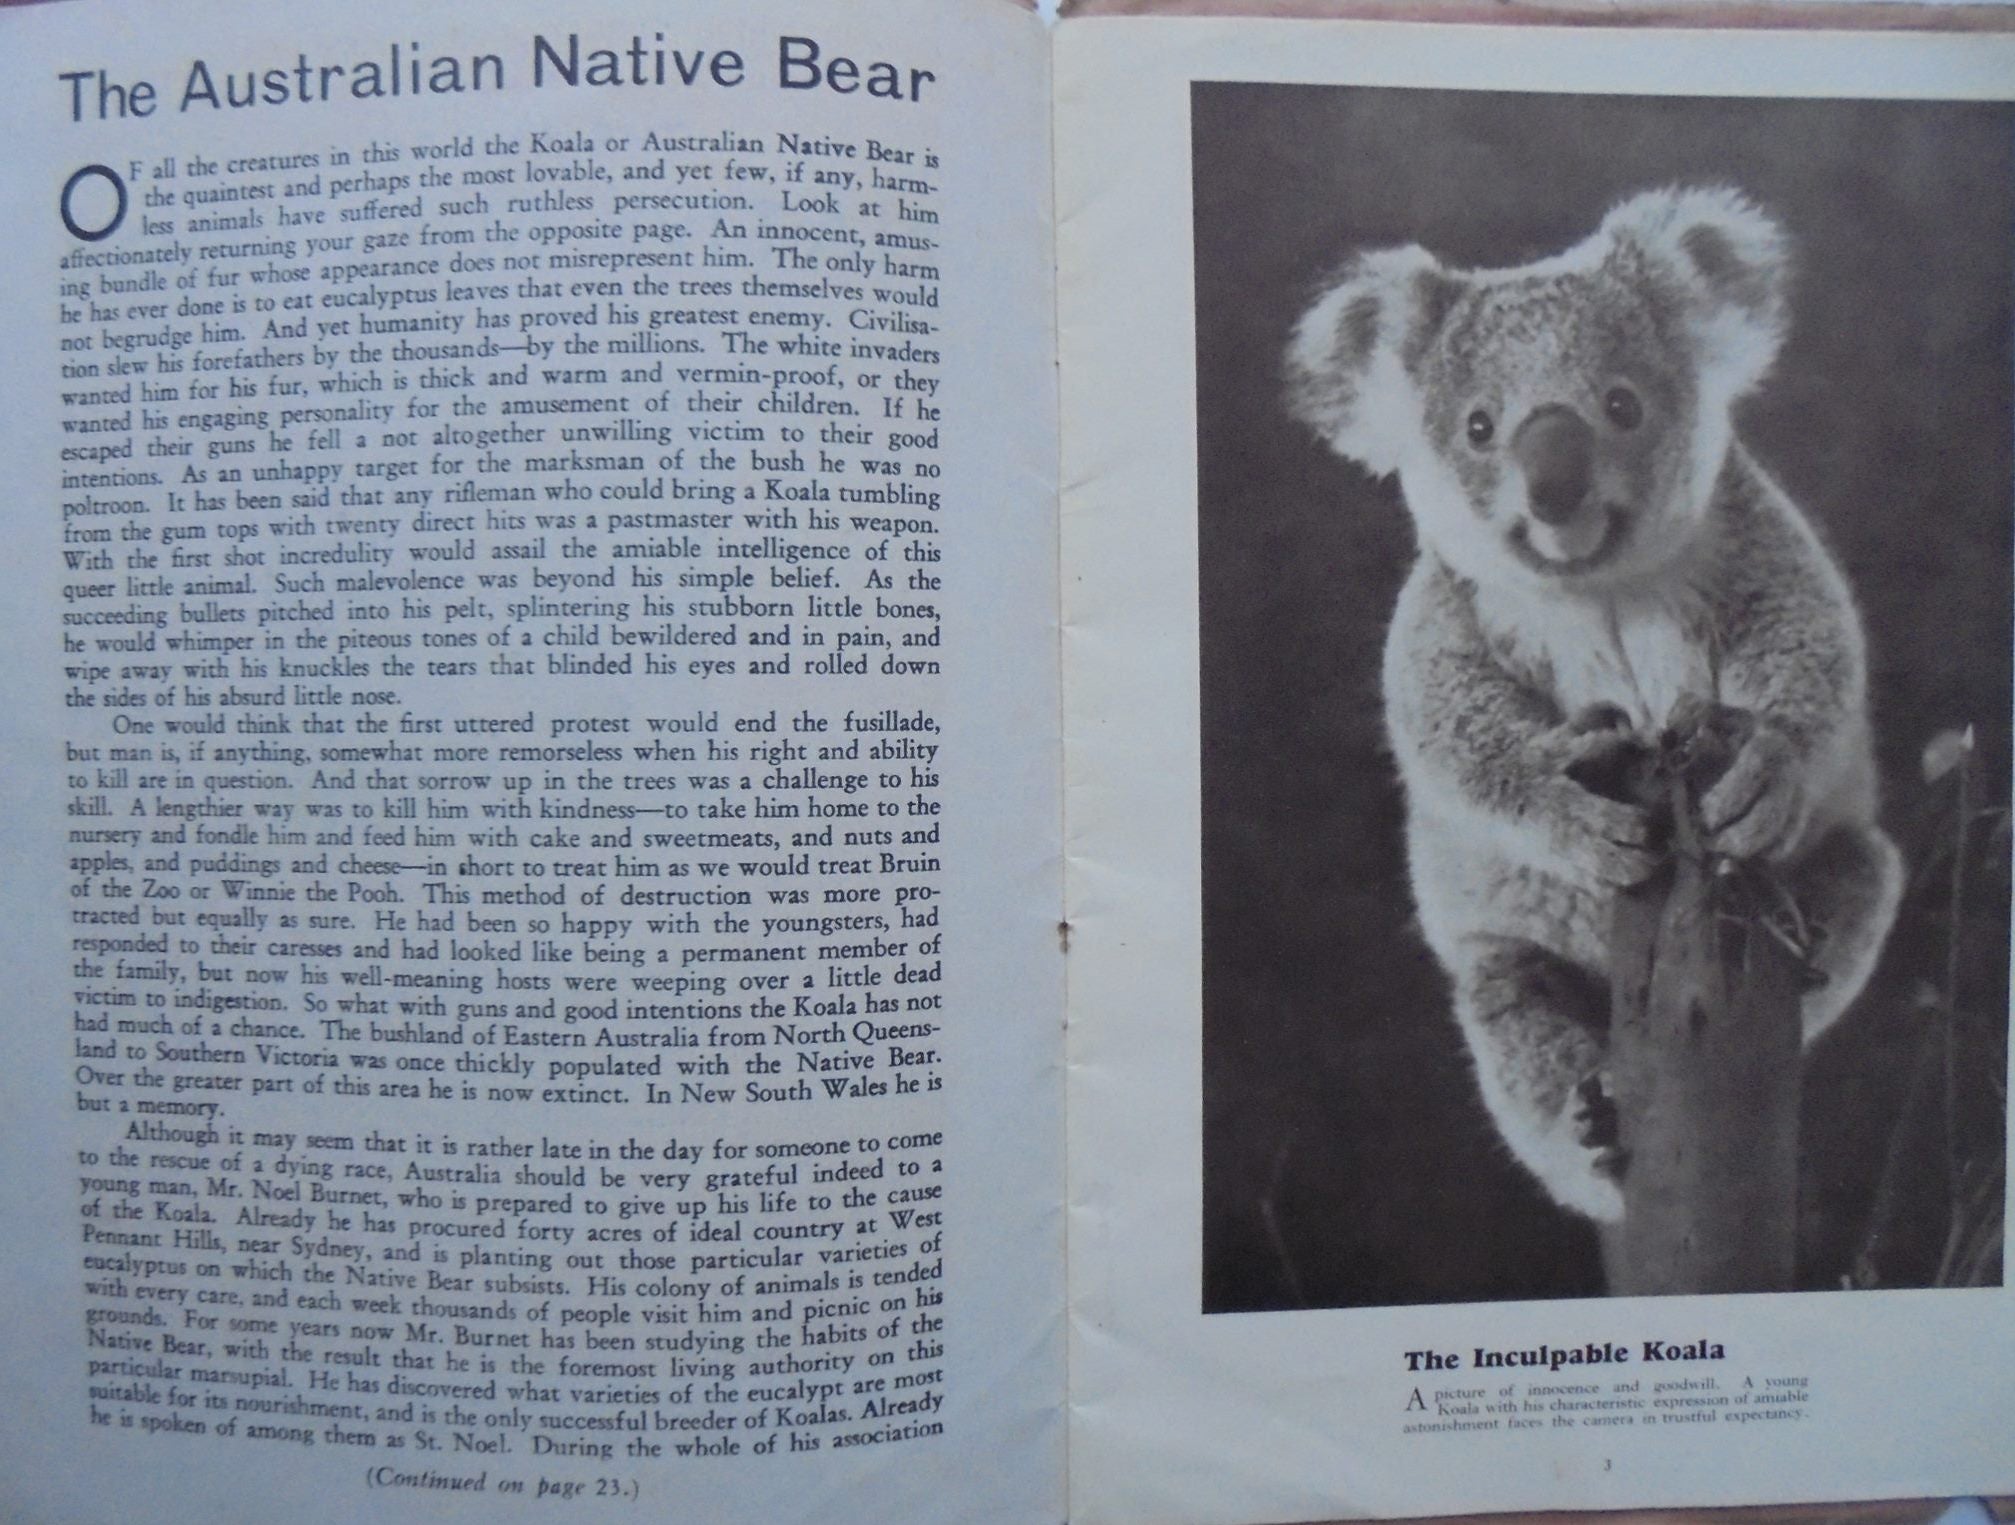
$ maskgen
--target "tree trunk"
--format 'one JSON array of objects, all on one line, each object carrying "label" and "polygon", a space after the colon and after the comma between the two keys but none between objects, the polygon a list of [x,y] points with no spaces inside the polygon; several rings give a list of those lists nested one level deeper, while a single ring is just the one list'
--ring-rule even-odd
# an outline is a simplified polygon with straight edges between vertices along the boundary
[{"label": "tree trunk", "polygon": [[1604,1259],[1613,1296],[1788,1291],[1794,1286],[1802,978],[1799,958],[1765,925],[1770,899],[1751,868],[1717,873],[1717,862],[1701,846],[1688,789],[1674,780],[1674,854],[1669,867],[1647,884],[1620,894],[1614,913],[1610,1064],[1623,1166],[1624,1220],[1604,1233]]}]

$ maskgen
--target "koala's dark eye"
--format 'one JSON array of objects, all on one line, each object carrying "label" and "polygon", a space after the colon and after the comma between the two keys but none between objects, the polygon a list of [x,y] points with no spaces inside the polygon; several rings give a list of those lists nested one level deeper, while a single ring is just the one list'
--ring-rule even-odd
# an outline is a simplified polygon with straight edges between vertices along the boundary
[{"label": "koala's dark eye", "polygon": [[1604,400],[1604,412],[1610,423],[1620,430],[1632,430],[1638,427],[1643,417],[1643,405],[1637,394],[1628,387],[1618,386],[1608,390]]},{"label": "koala's dark eye", "polygon": [[1480,448],[1488,445],[1494,436],[1495,430],[1494,422],[1488,413],[1479,409],[1469,415],[1466,424],[1466,436],[1471,445]]}]

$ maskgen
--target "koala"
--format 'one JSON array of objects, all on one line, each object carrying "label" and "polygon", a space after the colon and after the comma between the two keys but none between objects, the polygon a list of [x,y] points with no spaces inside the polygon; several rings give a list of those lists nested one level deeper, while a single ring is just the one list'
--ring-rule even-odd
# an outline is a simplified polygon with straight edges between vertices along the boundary
[{"label": "koala", "polygon": [[1382,671],[1387,728],[1407,800],[1408,862],[1420,927],[1448,977],[1483,1099],[1509,1149],[1560,1205],[1602,1222],[1622,1217],[1614,1111],[1603,1090],[1613,894],[1655,872],[1661,850],[1654,816],[1576,781],[1623,737],[1647,741],[1707,714],[1741,721],[1726,769],[1701,797],[1698,815],[1713,853],[1768,864],[1811,934],[1801,1022],[1808,1044],[1841,1014],[1868,980],[1895,914],[1902,879],[1898,851],[1880,829],[1861,623],[1847,583],[1810,523],[1737,438],[1730,412],[1774,364],[1787,320],[1787,241],[1772,217],[1727,188],[1667,188],[1615,206],[1592,235],[1560,254],[1509,269],[1454,270],[1417,245],[1358,255],[1297,323],[1286,358],[1290,409],[1337,452],[1378,476],[1396,474],[1419,546],[1389,630]]}]

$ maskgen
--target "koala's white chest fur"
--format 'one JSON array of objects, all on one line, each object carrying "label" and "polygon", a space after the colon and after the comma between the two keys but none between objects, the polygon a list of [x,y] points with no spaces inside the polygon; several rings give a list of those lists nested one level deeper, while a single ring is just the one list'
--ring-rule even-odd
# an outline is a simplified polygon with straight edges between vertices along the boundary
[{"label": "koala's white chest fur", "polygon": [[1623,710],[1637,728],[1648,733],[1660,728],[1683,695],[1712,698],[1717,692],[1715,652],[1710,623],[1700,599],[1683,587],[1600,596],[1540,595],[1517,590],[1479,588],[1475,603],[1483,628],[1509,668],[1533,686],[1551,695],[1565,718],[1593,704],[1612,704]]}]

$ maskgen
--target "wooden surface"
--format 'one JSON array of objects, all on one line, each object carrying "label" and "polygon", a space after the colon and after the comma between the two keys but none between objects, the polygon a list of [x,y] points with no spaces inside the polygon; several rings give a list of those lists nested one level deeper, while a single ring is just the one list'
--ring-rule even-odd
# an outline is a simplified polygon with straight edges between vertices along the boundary
[{"label": "wooden surface", "polygon": [[1619,894],[1614,922],[1610,1070],[1623,1156],[1624,1221],[1604,1237],[1604,1261],[1612,1296],[1683,1295],[1793,1290],[1795,1268],[1801,1029],[1798,960],[1763,924],[1769,901],[1745,873],[1722,876],[1684,825],[1670,868],[1646,885]]}]

